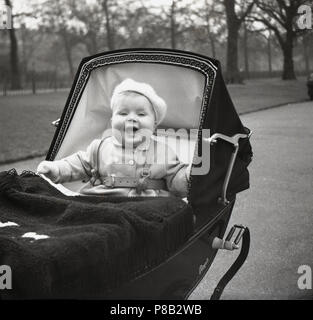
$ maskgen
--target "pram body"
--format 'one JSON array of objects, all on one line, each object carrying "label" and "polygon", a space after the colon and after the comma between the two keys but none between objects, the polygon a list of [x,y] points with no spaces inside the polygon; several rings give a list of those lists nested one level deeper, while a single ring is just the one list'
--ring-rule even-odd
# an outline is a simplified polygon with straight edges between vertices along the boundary
[{"label": "pram body", "polygon": [[[102,53],[82,60],[77,73],[62,115],[57,124],[57,129],[46,158],[51,161],[62,158],[78,150],[85,148],[92,139],[101,137],[102,132],[109,127],[110,112],[108,105],[113,88],[123,79],[130,78],[152,84],[168,103],[169,109],[168,114],[160,126],[165,129],[177,129],[197,130],[187,149],[182,148],[180,156],[183,158],[188,156],[194,164],[193,170],[204,167],[204,160],[209,161],[209,165],[201,175],[192,173],[187,200],[196,218],[193,234],[168,257],[163,261],[136,275],[130,280],[112,289],[106,298],[115,299],[186,299],[208,271],[218,250],[212,247],[213,240],[224,236],[236,198],[237,193],[249,187],[249,175],[247,169],[252,156],[249,140],[250,131],[242,125],[229,96],[222,76],[219,61],[189,52],[162,49],[129,49]],[[65,186],[74,192],[78,190],[80,183],[70,183]],[[209,158],[204,159],[205,147],[209,150]],[[209,130],[210,135],[205,137],[203,131]],[[202,155],[202,162],[196,163],[200,155]],[[101,299],[101,296],[91,297]]]}]

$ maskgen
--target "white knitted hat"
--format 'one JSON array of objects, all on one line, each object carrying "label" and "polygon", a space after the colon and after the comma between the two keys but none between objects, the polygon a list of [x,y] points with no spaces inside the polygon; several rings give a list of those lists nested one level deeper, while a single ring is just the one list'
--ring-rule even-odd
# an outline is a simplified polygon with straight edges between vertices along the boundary
[{"label": "white knitted hat", "polygon": [[112,110],[119,93],[128,92],[134,92],[142,95],[146,97],[151,103],[155,113],[157,125],[161,123],[165,116],[167,110],[167,106],[164,100],[159,96],[157,94],[153,88],[149,84],[137,82],[131,79],[126,79],[116,86],[113,92],[111,100],[111,104],[110,106]]}]

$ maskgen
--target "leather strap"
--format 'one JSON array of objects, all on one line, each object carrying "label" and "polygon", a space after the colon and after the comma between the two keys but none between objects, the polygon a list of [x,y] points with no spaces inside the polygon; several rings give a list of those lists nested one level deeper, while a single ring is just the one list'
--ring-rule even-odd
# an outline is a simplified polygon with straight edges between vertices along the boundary
[{"label": "leather strap", "polygon": [[153,189],[157,190],[162,189],[166,189],[166,185],[164,180],[160,179],[152,179],[148,177],[139,178],[127,177],[117,177],[112,175],[104,178],[101,178],[102,184],[106,186],[107,187],[112,188],[121,187],[136,188],[140,185],[142,190],[149,189]]},{"label": "leather strap", "polygon": [[231,280],[241,267],[245,261],[248,255],[250,246],[250,232],[248,228],[246,227],[244,232],[242,236],[242,242],[240,254],[238,256],[235,261],[221,279],[217,285],[210,299],[211,300],[219,300],[222,294],[224,289],[230,280]]}]

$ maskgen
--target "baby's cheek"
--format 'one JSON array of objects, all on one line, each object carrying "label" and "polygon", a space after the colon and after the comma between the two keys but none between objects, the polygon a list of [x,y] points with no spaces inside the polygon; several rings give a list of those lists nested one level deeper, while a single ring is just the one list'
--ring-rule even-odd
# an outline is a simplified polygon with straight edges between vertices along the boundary
[{"label": "baby's cheek", "polygon": [[123,119],[121,117],[117,116],[113,117],[112,118],[112,125],[120,125],[123,121]]},{"label": "baby's cheek", "polygon": [[116,122],[112,122],[112,128],[118,130],[118,131],[122,131],[124,127],[124,123],[121,121],[114,121]]}]

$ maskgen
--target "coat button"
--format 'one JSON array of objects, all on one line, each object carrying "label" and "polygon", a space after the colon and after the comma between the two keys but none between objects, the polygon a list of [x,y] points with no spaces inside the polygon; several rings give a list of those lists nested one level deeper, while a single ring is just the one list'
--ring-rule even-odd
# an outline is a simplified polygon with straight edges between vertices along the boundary
[{"label": "coat button", "polygon": [[130,159],[132,160],[129,160],[129,165],[134,165],[135,161],[134,163],[134,160]]}]

